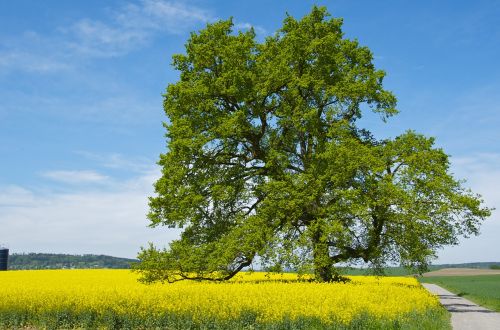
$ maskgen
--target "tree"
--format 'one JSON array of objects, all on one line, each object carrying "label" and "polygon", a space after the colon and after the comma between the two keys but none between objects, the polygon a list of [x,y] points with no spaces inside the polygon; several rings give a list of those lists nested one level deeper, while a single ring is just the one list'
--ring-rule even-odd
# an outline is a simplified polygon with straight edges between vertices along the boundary
[{"label": "tree", "polygon": [[232,20],[215,22],[197,33],[192,33],[186,45],[186,53],[173,56],[173,66],[181,72],[179,81],[168,86],[164,99],[164,108],[169,120],[166,124],[168,151],[159,157],[163,175],[155,184],[156,196],[150,198],[150,226],[183,227],[180,239],[174,240],[167,249],[158,249],[153,245],[141,250],[136,268],[146,281],[174,281],[184,279],[227,280],[256,261],[268,269],[279,270],[287,268],[314,272],[318,281],[338,280],[337,264],[362,261],[377,269],[387,262],[399,262],[410,267],[424,269],[439,247],[456,243],[460,235],[477,234],[480,223],[491,211],[482,205],[481,197],[467,190],[450,174],[448,157],[442,150],[433,146],[434,140],[410,131],[394,139],[376,140],[368,130],[356,126],[363,110],[377,112],[384,121],[397,113],[395,96],[381,86],[385,73],[374,68],[371,50],[343,36],[341,19],[331,18],[324,8],[314,7],[311,13],[299,20],[287,15],[281,30],[259,43],[253,30],[234,33]]}]

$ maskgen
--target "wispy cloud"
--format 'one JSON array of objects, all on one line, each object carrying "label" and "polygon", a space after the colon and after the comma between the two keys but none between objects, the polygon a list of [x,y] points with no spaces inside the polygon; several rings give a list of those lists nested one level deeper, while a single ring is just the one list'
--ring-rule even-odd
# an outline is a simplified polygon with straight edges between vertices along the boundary
[{"label": "wispy cloud", "polygon": [[[218,19],[210,10],[181,1],[159,0],[141,0],[137,2],[126,2],[115,8],[110,8],[106,17],[102,19],[95,19],[88,17],[84,17],[66,26],[59,26],[50,33],[42,36],[35,31],[28,31],[23,34],[4,41],[6,48],[0,52],[0,73],[18,70],[41,73],[58,72],[72,67],[77,59],[105,58],[121,56],[147,45],[160,35],[177,35],[191,30],[201,23],[213,22]],[[235,29],[248,29],[253,27],[258,35],[267,35],[268,33],[263,27],[254,25],[247,22],[235,23]]]},{"label": "wispy cloud", "polygon": [[21,187],[17,186],[7,186],[3,187],[0,187],[0,210],[3,208],[17,207],[21,206],[24,207],[28,207],[34,204],[35,200],[35,196],[31,191]]},{"label": "wispy cloud", "polygon": [[[500,184],[500,169],[498,165],[500,161],[500,154],[496,153],[479,153],[461,157],[451,157],[452,169],[458,179],[467,179],[465,186],[471,188],[474,193],[481,194],[487,207],[493,207],[500,208],[500,191],[497,189]],[[461,240],[460,245],[446,248],[441,252],[438,262],[445,263],[453,263],[479,261],[500,261],[500,251],[496,248],[498,244],[498,238],[500,235],[500,216],[497,211],[493,211],[492,216],[485,221],[481,228],[481,235]]]},{"label": "wispy cloud", "polygon": [[262,36],[264,36],[268,34],[268,31],[264,28],[260,26],[256,25],[252,25],[251,23],[246,22],[243,22],[239,23],[235,23],[234,27],[237,29],[242,30],[247,30],[253,28],[256,34]]},{"label": "wispy cloud", "polygon": [[92,122],[100,122],[104,121],[109,122],[136,124],[145,122],[157,118],[151,115],[157,113],[161,113],[161,99],[155,100],[145,99],[147,100],[140,99],[136,96],[132,94],[126,95],[120,95],[113,91],[109,91],[109,95],[99,97],[95,96],[91,98],[80,100],[72,103],[72,99],[61,99],[52,103],[52,111],[60,116],[61,110],[70,107],[73,109],[73,113],[63,113],[64,116],[70,116],[76,120],[83,120]]},{"label": "wispy cloud", "polygon": [[56,181],[69,184],[75,184],[90,183],[94,184],[99,183],[103,183],[109,180],[109,177],[101,174],[95,171],[89,170],[58,170],[54,171],[50,171],[42,173],[43,177]]},{"label": "wispy cloud", "polygon": [[118,27],[109,26],[102,22],[85,19],[78,22],[73,25],[70,30],[71,36],[71,40],[68,44],[68,48],[81,55],[93,57],[108,57],[121,55],[145,43],[150,35],[144,31],[132,29],[125,29]]},{"label": "wispy cloud", "polygon": [[498,165],[500,162],[500,153],[477,153],[465,156],[451,158],[452,167],[458,178],[466,179],[466,186],[473,188],[473,191],[482,195],[490,207],[495,207],[500,208],[500,191],[498,187],[500,184],[500,168]]},{"label": "wispy cloud", "polygon": [[[162,247],[179,235],[179,231],[165,228],[147,229],[147,197],[153,195],[153,184],[160,176],[159,169],[148,162],[141,165],[139,160],[127,160],[123,155],[113,154],[109,156],[89,153],[86,155],[112,167],[129,168],[142,168],[141,172],[125,181],[110,180],[105,191],[100,189],[100,185],[95,185],[89,190],[79,190],[77,185],[71,192],[58,193],[34,191],[25,187],[15,186],[0,187],[0,241],[8,245],[15,252],[30,252],[101,253],[133,258],[141,246],[151,241]],[[452,158],[453,170],[458,178],[468,178],[467,184],[473,191],[483,195],[486,205],[490,207],[500,206],[500,192],[497,187],[500,183],[500,170],[497,165],[500,161],[500,154],[489,153]],[[480,236],[462,240],[460,246],[448,247],[441,252],[438,262],[445,263],[455,262],[500,260],[499,250],[495,249],[500,231],[500,217],[496,211],[484,224]]]},{"label": "wispy cloud", "polygon": [[8,70],[11,71],[19,69],[31,73],[39,73],[56,72],[68,69],[70,66],[60,60],[45,56],[41,56],[38,54],[28,52],[25,50],[12,50],[0,53],[0,72]]},{"label": "wispy cloud", "polygon": [[19,35],[13,36],[9,38],[4,38],[1,40],[2,44],[0,51],[0,73],[4,72],[21,71],[32,73],[43,73],[60,72],[70,68],[71,64],[67,57],[67,52],[61,41],[54,36],[43,36],[34,31],[27,31]]},{"label": "wispy cloud", "polygon": [[5,47],[0,53],[0,72],[11,72],[17,70],[42,73],[53,72],[58,72],[74,65],[75,59],[117,57],[149,44],[159,34],[178,34],[194,28],[196,24],[203,23],[216,20],[210,11],[184,2],[163,0],[142,0],[142,1],[124,3],[116,8],[112,8],[104,19],[100,20],[84,17],[67,26],[55,28],[51,33],[42,36],[35,31],[28,31],[9,40],[3,40]]},{"label": "wispy cloud", "polygon": [[75,151],[75,154],[82,156],[87,159],[94,161],[98,165],[111,169],[125,170],[138,173],[148,173],[152,171],[152,166],[157,161],[141,157],[131,158],[118,153],[102,154],[93,152],[85,151]]},{"label": "wispy cloud", "polygon": [[162,247],[178,236],[179,230],[163,228],[152,229],[147,227],[148,223],[146,216],[148,210],[147,199],[153,192],[152,184],[159,176],[158,170],[155,169],[125,181],[112,183],[112,189],[104,191],[96,188],[85,191],[75,189],[71,192],[61,193],[41,192],[17,186],[0,187],[0,242],[8,245],[13,252],[51,252],[80,254],[85,253],[106,254],[125,257],[135,257],[141,246],[145,246],[149,240]]},{"label": "wispy cloud", "polygon": [[71,36],[70,48],[78,53],[88,56],[104,57],[117,56],[128,52],[149,42],[155,34],[161,32],[171,34],[178,34],[198,23],[208,22],[215,18],[206,10],[179,2],[155,0],[144,0],[137,4],[129,3],[118,9],[106,22],[98,20],[82,19],[71,26],[66,32]]},{"label": "wispy cloud", "polygon": [[98,73],[92,73],[88,77],[84,74],[69,79],[67,85],[60,88],[66,88],[71,85],[79,85],[81,90],[76,90],[72,93],[59,94],[55,93],[42,94],[34,93],[29,89],[0,90],[0,97],[2,101],[0,108],[0,115],[13,115],[23,113],[38,116],[42,110],[44,115],[52,116],[58,119],[63,119],[76,124],[84,122],[89,123],[108,123],[113,130],[125,130],[124,125],[139,125],[157,123],[161,128],[162,112],[162,100],[160,95],[155,98],[146,98],[141,95],[137,95],[128,85],[115,82],[110,78]]},{"label": "wispy cloud", "polygon": [[[170,32],[177,32],[181,29],[187,28],[190,25],[199,22],[207,22],[215,19],[213,15],[208,10],[198,7],[189,5],[184,2],[174,1],[150,0],[142,0],[142,7],[133,8],[132,4],[127,7],[133,9],[126,12],[128,15],[118,17],[127,24],[136,24],[140,22],[144,22],[144,18],[153,18],[153,20],[142,25],[147,25],[152,26],[158,29],[164,29]],[[137,18],[135,20],[131,18]]]},{"label": "wispy cloud", "polygon": [[442,137],[441,140],[454,149],[461,155],[476,153],[483,153],[481,159],[486,160],[484,152],[491,152],[500,153],[500,146],[497,142],[500,137],[500,132],[497,127],[500,123],[500,96],[498,93],[500,86],[497,81],[493,83],[462,91],[456,95],[449,95],[455,99],[448,102],[449,111],[443,112],[440,118],[432,123],[436,129],[435,135]]}]

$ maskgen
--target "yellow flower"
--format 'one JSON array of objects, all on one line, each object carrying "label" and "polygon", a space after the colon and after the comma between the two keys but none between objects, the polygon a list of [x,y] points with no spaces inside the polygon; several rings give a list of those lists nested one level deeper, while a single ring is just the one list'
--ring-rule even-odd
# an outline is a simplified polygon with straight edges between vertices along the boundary
[{"label": "yellow flower", "polygon": [[245,312],[254,312],[260,322],[278,321],[287,318],[294,320],[300,317],[311,317],[316,318],[327,324],[334,322],[348,323],[357,316],[365,314],[375,318],[393,320],[408,313],[417,312],[422,313],[439,305],[438,300],[424,290],[414,278],[404,277],[389,277],[351,276],[351,283],[320,283],[297,281],[297,274],[269,274],[258,272],[239,274],[229,282],[221,283],[191,282],[179,282],[172,284],[161,284],[145,285],[137,282],[137,275],[126,270],[44,270],[42,271],[10,271],[0,273],[0,312],[8,310],[26,310],[39,313],[66,310],[78,312],[91,311],[99,315],[112,311],[120,315],[138,315],[142,317],[158,317],[166,313],[189,314],[195,321],[211,317],[217,319],[237,319]]}]

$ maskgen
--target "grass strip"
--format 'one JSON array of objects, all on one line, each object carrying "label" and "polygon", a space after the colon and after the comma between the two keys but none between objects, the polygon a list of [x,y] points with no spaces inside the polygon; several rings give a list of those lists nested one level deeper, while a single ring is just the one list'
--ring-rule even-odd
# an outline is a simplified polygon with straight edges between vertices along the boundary
[{"label": "grass strip", "polygon": [[476,276],[449,276],[423,277],[418,280],[424,283],[431,283],[436,284],[460,296],[470,300],[480,305],[495,311],[500,312],[500,275],[478,275]]}]

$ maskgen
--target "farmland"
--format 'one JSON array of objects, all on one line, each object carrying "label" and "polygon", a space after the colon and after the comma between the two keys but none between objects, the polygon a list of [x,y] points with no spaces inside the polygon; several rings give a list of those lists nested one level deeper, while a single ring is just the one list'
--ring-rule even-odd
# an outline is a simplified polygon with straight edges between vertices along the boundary
[{"label": "farmland", "polygon": [[318,283],[298,279],[296,274],[241,273],[229,282],[219,283],[195,282],[145,285],[137,282],[137,275],[127,270],[45,270],[41,271],[13,271],[0,273],[2,288],[0,292],[0,327],[87,328],[147,328],[164,327],[176,329],[230,329],[239,328],[266,329],[355,328],[370,329],[429,328],[449,328],[448,314],[441,307],[436,298],[425,291],[414,278],[392,277],[379,278],[364,276],[352,276],[349,283]]},{"label": "farmland", "polygon": [[473,301],[478,304],[496,311],[500,311],[500,274],[495,275],[486,275],[464,276],[434,276],[420,278],[421,282],[437,284],[448,290]]}]

